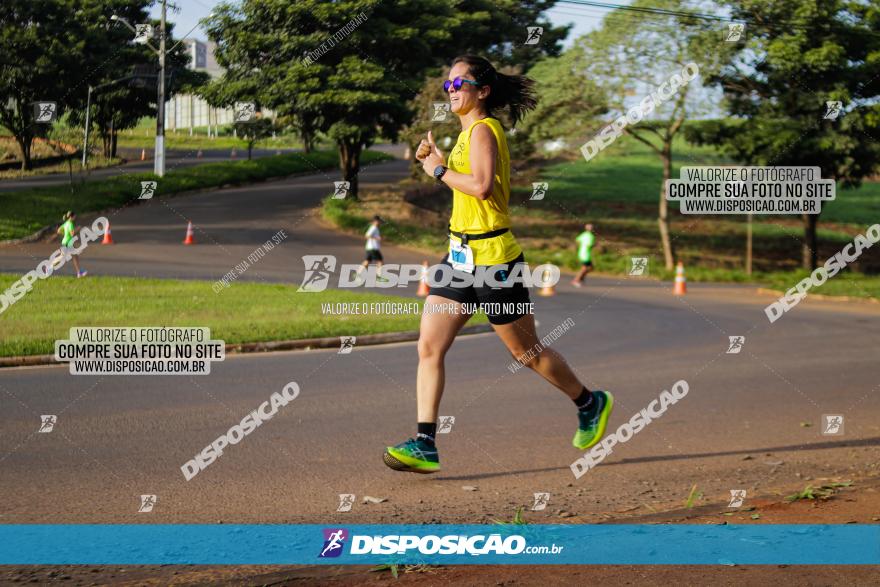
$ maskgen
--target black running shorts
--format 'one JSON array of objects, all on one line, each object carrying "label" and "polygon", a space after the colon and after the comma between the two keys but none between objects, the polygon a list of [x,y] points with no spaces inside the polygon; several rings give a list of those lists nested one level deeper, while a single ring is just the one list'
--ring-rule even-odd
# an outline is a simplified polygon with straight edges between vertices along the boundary
[{"label": "black running shorts", "polygon": [[[429,295],[434,295],[472,306],[480,304],[492,324],[501,325],[513,322],[530,312],[530,299],[528,290],[521,281],[510,286],[494,288],[487,284],[466,286],[453,282],[445,286],[430,286]],[[523,253],[505,265],[506,269],[498,269],[492,278],[497,281],[504,281],[517,263],[525,264]],[[435,269],[429,283],[436,283],[440,280],[439,269]],[[439,264],[451,267],[446,255]],[[453,274],[466,274],[465,272],[452,270]],[[502,271],[507,271],[502,275],[498,275]]]}]

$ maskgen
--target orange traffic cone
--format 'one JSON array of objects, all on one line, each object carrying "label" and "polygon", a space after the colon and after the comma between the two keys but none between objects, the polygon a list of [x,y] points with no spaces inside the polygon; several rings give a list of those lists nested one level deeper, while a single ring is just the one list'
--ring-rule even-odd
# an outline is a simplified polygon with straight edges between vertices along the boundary
[{"label": "orange traffic cone", "polygon": [[194,244],[193,231],[193,226],[191,221],[188,221],[188,224],[185,239],[182,243],[186,245],[190,245]]},{"label": "orange traffic cone", "polygon": [[146,158],[146,154],[145,149],[142,149],[141,157],[141,161],[144,161]]},{"label": "orange traffic cone", "polygon": [[[546,285],[538,292],[540,296],[548,297],[556,294],[554,283]],[[545,269],[542,275],[541,279],[542,283],[547,284],[550,280],[552,275],[550,269]]]},{"label": "orange traffic cone", "polygon": [[422,274],[417,291],[417,296],[422,297],[428,296],[429,292],[429,286],[427,282],[428,265],[428,261],[423,261],[423,267]]},{"label": "orange traffic cone", "polygon": [[684,267],[682,262],[678,261],[676,268],[676,273],[674,283],[674,289],[673,291],[674,295],[685,295],[687,290],[686,285],[686,280]]},{"label": "orange traffic cone", "polygon": [[231,159],[236,159],[237,155],[236,149],[234,148],[232,148],[230,156]]},{"label": "orange traffic cone", "polygon": [[107,224],[107,229],[103,236],[102,245],[107,245],[114,244],[112,237],[110,225],[109,220]]}]

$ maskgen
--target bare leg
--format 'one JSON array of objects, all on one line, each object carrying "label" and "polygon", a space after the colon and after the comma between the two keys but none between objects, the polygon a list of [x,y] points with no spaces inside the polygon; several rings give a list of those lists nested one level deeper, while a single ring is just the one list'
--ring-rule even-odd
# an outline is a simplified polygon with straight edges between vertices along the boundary
[{"label": "bare leg", "polygon": [[527,314],[512,323],[501,325],[492,325],[495,330],[515,359],[522,357],[531,349],[537,355],[525,364],[571,398],[576,400],[584,387],[560,354],[553,350],[540,345],[536,334],[533,315]]},{"label": "bare leg", "polygon": [[418,343],[419,361],[417,376],[417,388],[418,422],[436,422],[439,405],[444,390],[445,378],[444,359],[457,334],[471,316],[460,313],[461,305],[441,296],[430,295],[426,298],[425,307],[435,304],[456,304],[456,313],[444,312],[424,312],[421,318],[420,335]]},{"label": "bare leg", "polygon": [[581,283],[586,276],[591,270],[593,268],[586,266],[582,266],[577,274],[571,283]]},{"label": "bare leg", "polygon": [[76,273],[79,275],[81,271],[80,270],[80,266],[78,261],[78,257],[76,255],[72,255],[71,257],[71,261],[73,262]]}]

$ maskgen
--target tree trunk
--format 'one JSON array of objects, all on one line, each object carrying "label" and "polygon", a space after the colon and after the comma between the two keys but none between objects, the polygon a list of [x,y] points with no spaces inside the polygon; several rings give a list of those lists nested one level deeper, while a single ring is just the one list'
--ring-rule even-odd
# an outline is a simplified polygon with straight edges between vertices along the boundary
[{"label": "tree trunk", "polygon": [[818,247],[817,234],[818,214],[803,214],[802,217],[804,228],[804,241],[802,245],[802,268],[813,271],[817,266],[818,257],[817,248]]},{"label": "tree trunk", "polygon": [[115,158],[117,155],[118,131],[113,131],[111,138],[111,158]]},{"label": "tree trunk", "polygon": [[248,160],[250,161],[252,158],[252,152],[254,144],[252,141],[250,142],[248,142]]},{"label": "tree trunk", "polygon": [[102,152],[105,159],[109,159],[111,150],[109,130],[105,129],[101,136],[102,140]]},{"label": "tree trunk", "polygon": [[361,152],[361,146],[360,142],[344,141],[339,141],[340,165],[344,181],[350,182],[348,194],[353,200],[358,200],[358,181],[359,163]]},{"label": "tree trunk", "polygon": [[661,185],[659,200],[659,206],[658,223],[663,250],[665,267],[668,270],[673,270],[675,263],[675,254],[670,235],[668,208],[668,203],[666,199],[666,180],[671,179],[671,143],[665,143],[661,155],[663,163],[663,181]]},{"label": "tree trunk", "polygon": [[18,144],[22,157],[22,162],[21,171],[28,171],[32,169],[32,163],[31,152],[33,137],[30,135],[16,135],[15,139]]}]

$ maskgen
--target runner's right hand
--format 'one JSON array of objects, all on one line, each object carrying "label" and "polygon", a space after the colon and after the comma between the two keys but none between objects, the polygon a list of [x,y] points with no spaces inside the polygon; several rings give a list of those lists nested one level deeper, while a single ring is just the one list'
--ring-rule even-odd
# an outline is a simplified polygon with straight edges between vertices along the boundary
[{"label": "runner's right hand", "polygon": [[422,139],[417,149],[416,154],[416,160],[422,161],[430,154],[432,149],[430,143],[426,139]]}]

